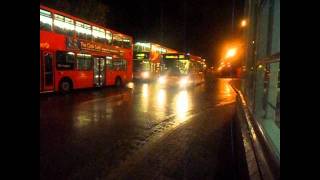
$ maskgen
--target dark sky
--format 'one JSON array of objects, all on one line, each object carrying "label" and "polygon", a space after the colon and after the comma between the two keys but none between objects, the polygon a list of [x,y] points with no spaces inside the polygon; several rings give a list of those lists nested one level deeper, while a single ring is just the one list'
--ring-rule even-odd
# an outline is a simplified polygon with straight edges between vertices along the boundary
[{"label": "dark sky", "polygon": [[[161,0],[141,0],[137,1],[133,0],[126,1],[114,0],[104,0],[104,3],[109,6],[110,11],[108,15],[108,27],[132,36],[135,41],[139,41],[144,40],[158,43],[171,48],[181,51],[185,50],[193,54],[201,56],[207,59],[209,63],[215,61],[219,58],[223,42],[230,37],[231,33],[232,9],[232,0],[183,0],[179,1],[173,0],[169,1]],[[235,22],[237,27],[242,16],[243,10],[243,0],[235,0]]]}]

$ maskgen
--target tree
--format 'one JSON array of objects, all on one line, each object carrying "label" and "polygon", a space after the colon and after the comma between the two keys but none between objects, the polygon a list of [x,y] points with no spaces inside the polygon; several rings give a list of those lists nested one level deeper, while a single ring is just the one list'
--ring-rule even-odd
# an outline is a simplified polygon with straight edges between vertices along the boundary
[{"label": "tree", "polygon": [[58,1],[48,0],[42,0],[41,3],[42,4],[47,6],[72,15],[89,21],[92,22],[105,26],[108,22],[108,18],[107,17],[109,13],[109,7],[105,4],[98,0],[62,0]]}]

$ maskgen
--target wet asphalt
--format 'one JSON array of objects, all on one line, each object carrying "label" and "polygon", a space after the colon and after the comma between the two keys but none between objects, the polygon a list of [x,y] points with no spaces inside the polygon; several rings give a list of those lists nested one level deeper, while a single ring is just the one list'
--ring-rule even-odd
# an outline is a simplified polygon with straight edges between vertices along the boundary
[{"label": "wet asphalt", "polygon": [[235,110],[235,93],[229,84],[230,79],[221,79],[207,78],[205,83],[186,88],[170,87],[160,87],[154,82],[147,83],[141,82],[131,83],[123,88],[107,87],[107,88],[76,91],[66,95],[53,94],[41,95],[40,100],[40,179],[47,179],[234,179],[234,161],[232,152],[231,123]]}]

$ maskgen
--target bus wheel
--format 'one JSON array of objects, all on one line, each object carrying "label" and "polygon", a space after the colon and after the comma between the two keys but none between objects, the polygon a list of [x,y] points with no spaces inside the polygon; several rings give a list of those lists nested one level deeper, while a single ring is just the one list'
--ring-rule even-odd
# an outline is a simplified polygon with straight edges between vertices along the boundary
[{"label": "bus wheel", "polygon": [[117,77],[115,83],[116,87],[121,87],[122,85],[122,81],[120,77]]},{"label": "bus wheel", "polygon": [[67,93],[71,91],[72,89],[72,82],[71,84],[70,80],[65,79],[60,82],[60,86],[59,87],[61,92],[63,93]]}]

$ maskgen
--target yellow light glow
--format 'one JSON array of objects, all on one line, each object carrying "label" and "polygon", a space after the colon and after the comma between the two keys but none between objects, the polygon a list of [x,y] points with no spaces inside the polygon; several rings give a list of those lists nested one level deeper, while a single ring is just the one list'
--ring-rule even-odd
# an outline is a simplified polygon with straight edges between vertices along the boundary
[{"label": "yellow light glow", "polygon": [[157,103],[158,107],[163,107],[165,105],[166,97],[166,93],[164,89],[160,89],[157,94]]},{"label": "yellow light glow", "polygon": [[242,20],[241,23],[241,27],[245,27],[247,24],[246,20]]},{"label": "yellow light glow", "polygon": [[188,78],[183,78],[179,81],[180,87],[185,87],[188,83],[188,81],[189,83]]},{"label": "yellow light glow", "polygon": [[150,73],[148,72],[142,72],[141,76],[142,74],[142,78],[146,79],[150,77]]},{"label": "yellow light glow", "polygon": [[228,84],[226,84],[225,89],[225,93],[227,96],[231,96],[231,90]]},{"label": "yellow light glow", "polygon": [[166,105],[166,91],[163,89],[158,89],[157,93],[156,94],[156,106],[157,112],[156,110],[155,115],[161,119],[165,117],[166,117],[166,111],[165,111],[167,103]]},{"label": "yellow light glow", "polygon": [[227,51],[226,58],[234,57],[236,54],[236,48],[232,48]]},{"label": "yellow light glow", "polygon": [[149,104],[149,91],[148,93],[149,89],[148,84],[144,83],[142,87],[142,90],[141,103],[142,106],[141,107],[143,112],[148,112]]},{"label": "yellow light glow", "polygon": [[167,59],[178,59],[178,56],[172,55],[168,55],[164,57]]},{"label": "yellow light glow", "polygon": [[189,106],[189,99],[188,94],[186,90],[179,92],[176,98],[176,111],[177,119],[180,121],[185,121],[186,119],[187,113]]},{"label": "yellow light glow", "polygon": [[127,85],[128,88],[133,89],[134,87],[134,83],[133,82],[129,82]]},{"label": "yellow light glow", "polygon": [[159,76],[158,83],[161,84],[165,84],[166,82],[166,77],[162,76],[160,78]]},{"label": "yellow light glow", "polygon": [[179,55],[179,59],[183,59],[184,57],[184,55]]},{"label": "yellow light glow", "polygon": [[148,84],[144,83],[146,84],[143,84],[142,89],[142,96],[144,97],[148,97]]}]

